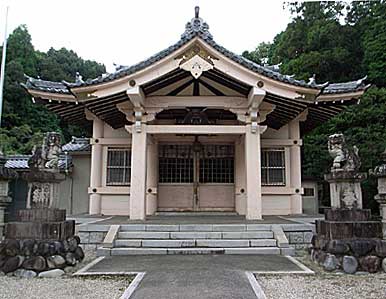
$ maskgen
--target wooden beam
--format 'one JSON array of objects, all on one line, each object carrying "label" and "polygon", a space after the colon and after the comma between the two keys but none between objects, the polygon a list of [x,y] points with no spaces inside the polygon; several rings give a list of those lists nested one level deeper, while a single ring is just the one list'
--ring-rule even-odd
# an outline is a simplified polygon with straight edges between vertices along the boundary
[{"label": "wooden beam", "polygon": [[[243,125],[185,125],[147,125],[147,133],[150,134],[245,134],[247,128]],[[131,132],[132,128],[131,126],[125,126],[126,130]]]},{"label": "wooden beam", "polygon": [[176,96],[195,81],[194,80],[193,78],[192,80],[190,80],[177,87],[177,88],[168,93],[167,96]]},{"label": "wooden beam", "polygon": [[217,96],[225,96],[225,94],[219,90],[208,83],[200,79],[198,79],[200,84],[201,84]]}]

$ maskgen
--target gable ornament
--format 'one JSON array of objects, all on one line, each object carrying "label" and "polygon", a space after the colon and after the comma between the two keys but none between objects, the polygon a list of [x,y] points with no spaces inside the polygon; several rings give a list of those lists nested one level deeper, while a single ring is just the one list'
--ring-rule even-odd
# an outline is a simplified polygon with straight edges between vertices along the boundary
[{"label": "gable ornament", "polygon": [[175,60],[180,60],[179,65],[180,68],[191,73],[194,78],[197,79],[201,76],[203,72],[210,70],[214,68],[214,61],[219,59],[213,56],[206,50],[198,44],[194,44],[193,46],[188,49],[182,54],[176,57]]}]

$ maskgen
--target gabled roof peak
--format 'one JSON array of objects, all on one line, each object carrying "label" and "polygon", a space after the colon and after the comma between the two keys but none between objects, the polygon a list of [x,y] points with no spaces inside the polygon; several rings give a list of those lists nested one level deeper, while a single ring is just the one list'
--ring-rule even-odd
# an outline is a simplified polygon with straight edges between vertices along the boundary
[{"label": "gabled roof peak", "polygon": [[204,39],[213,39],[213,37],[209,31],[209,26],[203,19],[199,17],[199,6],[195,6],[195,17],[191,19],[191,21],[186,24],[185,28],[185,32],[181,35],[181,39],[189,39],[194,35],[199,35],[201,36],[206,38]]}]

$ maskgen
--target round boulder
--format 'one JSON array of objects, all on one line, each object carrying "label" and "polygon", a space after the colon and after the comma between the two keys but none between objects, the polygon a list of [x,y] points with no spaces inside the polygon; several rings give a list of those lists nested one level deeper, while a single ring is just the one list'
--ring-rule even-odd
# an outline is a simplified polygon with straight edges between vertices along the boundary
[{"label": "round boulder", "polygon": [[364,256],[371,252],[374,248],[375,246],[375,242],[371,240],[363,240],[359,239],[351,242],[350,245],[352,251],[355,256],[358,257]]},{"label": "round boulder", "polygon": [[0,256],[5,254],[5,249],[6,245],[4,241],[0,241]]},{"label": "round boulder", "polygon": [[70,266],[72,266],[76,265],[77,261],[75,257],[74,253],[68,252],[65,256],[66,264]]},{"label": "round boulder", "polygon": [[39,273],[38,277],[43,278],[56,278],[61,276],[65,274],[65,272],[63,270],[59,269],[52,269],[54,270],[50,270]]},{"label": "round boulder", "polygon": [[378,256],[382,258],[385,258],[386,256],[386,241],[384,240],[380,240],[376,243],[375,250],[375,251],[377,255]]},{"label": "round boulder", "polygon": [[53,244],[55,248],[55,254],[64,254],[65,252],[64,253],[64,248],[63,243],[59,241],[55,241]]},{"label": "round boulder", "polygon": [[37,276],[37,273],[31,270],[19,269],[17,269],[14,273],[13,275],[20,278],[33,278]]},{"label": "round boulder", "polygon": [[68,239],[69,251],[74,252],[78,246],[78,243],[76,238],[72,237]]},{"label": "round boulder", "polygon": [[58,255],[54,255],[54,256],[47,257],[47,262],[48,268],[52,269],[61,268],[65,267],[66,263],[66,261],[62,256]]},{"label": "round boulder", "polygon": [[6,240],[5,250],[5,254],[8,256],[15,256],[19,254],[20,252],[20,242],[17,240],[11,239],[7,239],[9,240]]},{"label": "round boulder", "polygon": [[2,268],[2,272],[3,272],[6,274],[12,272],[13,272],[18,269],[20,262],[20,257],[18,256],[13,256],[15,257],[11,257],[6,260]]},{"label": "round boulder", "polygon": [[50,251],[50,247],[48,242],[40,242],[38,246],[38,251],[39,255],[44,256],[48,256]]},{"label": "round boulder", "polygon": [[345,241],[339,240],[332,240],[328,243],[327,248],[327,252],[330,253],[337,255],[342,255],[348,252],[349,252],[350,249],[348,245]]},{"label": "round boulder", "polygon": [[330,272],[336,270],[339,266],[339,262],[335,255],[331,254],[327,254],[326,258],[323,264],[324,271],[325,270]]},{"label": "round boulder", "polygon": [[36,242],[35,240],[24,240],[22,249],[21,251],[24,256],[30,256],[34,254],[34,249]]},{"label": "round boulder", "polygon": [[352,256],[344,256],[343,258],[342,267],[344,272],[348,274],[353,274],[357,271],[358,267],[358,262],[356,258]]},{"label": "round boulder", "polygon": [[50,242],[48,246],[48,254],[51,256],[56,254],[56,249],[55,244],[54,242]]},{"label": "round boulder", "polygon": [[370,273],[376,273],[378,270],[380,266],[380,258],[379,258],[376,256],[367,256],[360,259],[360,265],[363,270]]},{"label": "round boulder", "polygon": [[386,259],[385,257],[382,261],[382,268],[385,273],[386,271]]},{"label": "round boulder", "polygon": [[44,257],[40,256],[36,256],[27,259],[24,261],[22,267],[27,270],[33,270],[39,272],[44,271],[46,268],[46,261]]},{"label": "round boulder", "polygon": [[84,252],[82,248],[78,246],[75,250],[74,253],[74,257],[75,255],[76,260],[81,261],[83,260],[85,256]]}]

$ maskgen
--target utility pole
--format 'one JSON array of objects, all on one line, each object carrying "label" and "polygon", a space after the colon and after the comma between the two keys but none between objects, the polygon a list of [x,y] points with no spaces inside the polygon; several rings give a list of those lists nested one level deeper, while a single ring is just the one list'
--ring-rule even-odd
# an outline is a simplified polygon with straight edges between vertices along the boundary
[{"label": "utility pole", "polygon": [[6,8],[5,25],[4,39],[2,53],[2,58],[0,76],[0,128],[1,126],[2,115],[3,101],[3,95],[5,76],[5,68],[6,60],[7,40],[7,33],[8,17],[8,13],[9,7],[7,6]]}]

